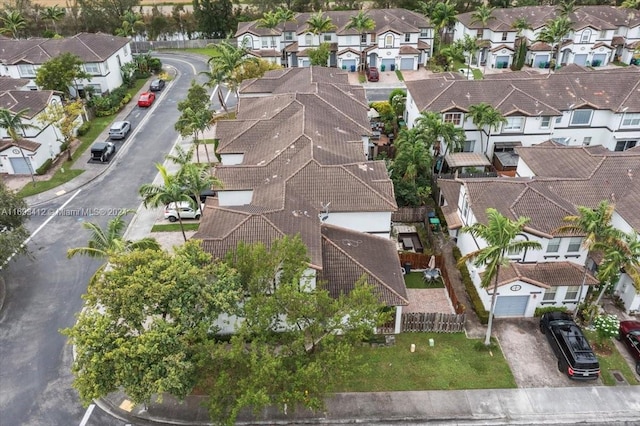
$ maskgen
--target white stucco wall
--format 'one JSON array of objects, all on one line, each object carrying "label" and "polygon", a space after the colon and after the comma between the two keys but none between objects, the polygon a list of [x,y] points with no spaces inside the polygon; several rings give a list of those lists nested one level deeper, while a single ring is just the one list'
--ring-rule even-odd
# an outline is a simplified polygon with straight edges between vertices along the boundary
[{"label": "white stucco wall", "polygon": [[246,205],[251,203],[253,191],[250,190],[246,191],[226,191],[218,191],[218,196],[219,206],[235,206]]},{"label": "white stucco wall", "polygon": [[329,224],[339,226],[357,231],[371,233],[375,233],[379,234],[390,233],[391,227],[391,212],[332,212],[330,211],[325,222]]},{"label": "white stucco wall", "polygon": [[221,162],[222,166],[229,166],[241,164],[243,163],[244,155],[245,154],[222,154],[220,156],[221,158]]}]

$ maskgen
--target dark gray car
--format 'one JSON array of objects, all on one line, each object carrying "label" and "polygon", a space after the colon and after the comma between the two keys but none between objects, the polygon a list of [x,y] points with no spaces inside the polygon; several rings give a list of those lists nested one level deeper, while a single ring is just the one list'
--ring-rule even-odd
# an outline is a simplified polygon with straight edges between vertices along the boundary
[{"label": "dark gray car", "polygon": [[161,91],[165,86],[165,81],[161,79],[155,79],[151,82],[150,87],[150,91]]}]

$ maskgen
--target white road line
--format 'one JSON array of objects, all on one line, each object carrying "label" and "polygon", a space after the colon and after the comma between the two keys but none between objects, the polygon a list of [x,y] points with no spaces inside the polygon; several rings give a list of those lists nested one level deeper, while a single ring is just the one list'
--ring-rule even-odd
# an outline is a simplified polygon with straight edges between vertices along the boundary
[{"label": "white road line", "polygon": [[91,404],[87,409],[83,417],[79,426],[86,426],[87,423],[95,407],[95,404]]},{"label": "white road line", "polygon": [[227,94],[224,101],[225,101],[225,105],[226,105],[230,96],[232,92],[231,90],[228,90]]},{"label": "white road line", "polygon": [[82,187],[72,195],[64,204],[57,208],[54,214],[52,215],[42,224],[24,241],[23,246],[25,245],[38,233],[55,217],[57,216],[59,212],[65,208],[82,190]]},{"label": "white road line", "polygon": [[194,65],[191,63],[187,61],[175,58],[176,57],[163,57],[166,59],[170,61],[176,61],[184,63],[190,66],[192,70],[194,75],[196,75],[198,74],[196,69]]},{"label": "white road line", "polygon": [[215,96],[218,89],[219,89],[219,85],[216,85],[213,89],[213,90],[210,97],[210,101],[213,101],[214,96]]}]

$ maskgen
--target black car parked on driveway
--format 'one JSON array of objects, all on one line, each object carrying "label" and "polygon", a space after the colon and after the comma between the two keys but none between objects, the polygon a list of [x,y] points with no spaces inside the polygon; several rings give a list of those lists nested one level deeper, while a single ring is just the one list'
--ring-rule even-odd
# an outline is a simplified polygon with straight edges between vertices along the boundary
[{"label": "black car parked on driveway", "polygon": [[540,322],[540,331],[545,334],[558,360],[558,369],[572,379],[581,380],[597,379],[600,374],[600,368],[598,360],[590,345],[579,326],[575,323],[571,315],[563,312],[549,312],[542,315]]}]

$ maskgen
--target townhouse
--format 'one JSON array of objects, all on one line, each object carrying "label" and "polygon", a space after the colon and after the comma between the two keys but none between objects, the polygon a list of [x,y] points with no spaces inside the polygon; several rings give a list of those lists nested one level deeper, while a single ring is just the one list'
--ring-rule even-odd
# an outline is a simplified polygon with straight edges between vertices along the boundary
[{"label": "townhouse", "polygon": [[[264,78],[245,82],[241,85],[237,119],[219,121],[216,128],[217,150],[221,163],[214,171],[223,184],[216,198],[207,199],[198,231],[193,238],[202,240],[203,248],[217,258],[234,249],[241,240],[246,243],[261,242],[268,246],[281,236],[299,234],[308,249],[310,262],[304,278],[311,286],[323,286],[335,297],[350,290],[363,274],[382,302],[396,308],[396,323],[398,328],[400,315],[408,300],[395,243],[390,240],[391,213],[397,209],[392,185],[383,161],[367,161],[366,154],[371,130],[367,116],[368,108],[362,87],[349,86],[346,72],[332,68],[308,67],[283,69],[267,73]],[[237,318],[225,318],[220,324],[226,333],[232,331]]]},{"label": "townhouse", "polygon": [[[441,113],[445,122],[451,122],[465,130],[467,139],[462,148],[463,152],[477,154],[476,158],[490,161],[493,166],[499,170],[505,167],[508,160],[515,170],[514,149],[519,146],[527,147],[549,140],[568,146],[581,146],[600,145],[611,151],[624,151],[637,145],[640,137],[640,70],[635,66],[616,69],[592,71],[584,67],[572,65],[551,74],[542,74],[521,72],[500,74],[481,80],[448,79],[447,75],[425,80],[407,82],[407,98],[406,121],[411,128],[421,112],[430,111]],[[470,112],[473,106],[485,102],[500,111],[507,121],[496,128],[477,128],[473,123]]]},{"label": "townhouse", "polygon": [[73,94],[77,89],[82,97],[85,88],[92,87],[95,93],[100,94],[106,93],[122,85],[121,67],[127,63],[132,62],[133,58],[129,43],[129,39],[102,33],[80,33],[71,37],[59,39],[0,39],[0,76],[30,80],[27,86],[30,90],[38,90],[35,81],[37,69],[44,63],[62,53],[70,53],[79,57],[84,63],[84,70],[91,75],[91,80],[78,80],[71,89]]},{"label": "townhouse", "polygon": [[[548,68],[551,60],[555,58],[555,46],[536,41],[548,21],[557,17],[558,13],[555,6],[526,6],[506,9],[495,9],[485,25],[474,20],[473,12],[464,13],[457,16],[458,20],[455,26],[454,40],[463,39],[465,35],[477,38],[479,51],[472,57],[472,63],[493,68],[507,68],[513,63],[517,46],[522,42],[527,43],[528,49],[525,64],[538,68]],[[640,42],[640,17],[635,10],[610,6],[598,6],[580,5],[567,16],[572,23],[572,31],[564,37],[560,45],[560,65],[573,64],[596,67],[606,65],[615,60],[630,63]],[[519,19],[523,19],[531,28],[518,31],[513,25]]]},{"label": "townhouse", "polygon": [[317,48],[322,43],[330,43],[330,56],[327,65],[349,71],[354,71],[359,68],[363,57],[368,66],[374,66],[387,71],[396,69],[413,70],[426,63],[433,53],[433,28],[428,19],[421,14],[403,9],[372,9],[365,13],[375,24],[374,28],[363,33],[354,28],[348,28],[350,19],[357,15],[359,11],[328,11],[322,15],[330,19],[335,28],[322,34],[314,34],[307,23],[312,13],[297,13],[294,21],[284,22],[273,28],[261,27],[259,21],[255,21],[239,23],[235,36],[238,41],[238,45],[247,47],[254,56],[277,63],[286,67],[307,67],[311,64],[308,54],[309,49]]},{"label": "townhouse", "polygon": [[[498,278],[499,285],[495,316],[533,316],[536,308],[552,306],[573,309],[584,299],[587,287],[597,284],[597,280],[584,270],[594,271],[596,259],[589,259],[582,244],[584,236],[561,234],[556,229],[565,224],[564,217],[577,214],[576,206],[595,207],[604,199],[616,206],[612,224],[623,231],[640,230],[640,216],[636,207],[640,189],[639,177],[640,152],[636,149],[620,152],[611,152],[601,146],[569,147],[552,142],[546,142],[537,146],[516,148],[519,156],[518,178],[439,179],[440,199],[448,225],[450,237],[454,238],[463,255],[483,247],[486,243],[460,231],[461,227],[477,222],[486,223],[486,208],[493,207],[510,219],[525,217],[531,218],[524,231],[516,238],[539,242],[543,248],[509,255],[511,263],[502,269]],[[624,300],[627,311],[640,311],[640,294],[624,272],[614,291]],[[484,270],[468,263],[470,274],[488,311],[493,289],[480,288],[480,280]]]}]

